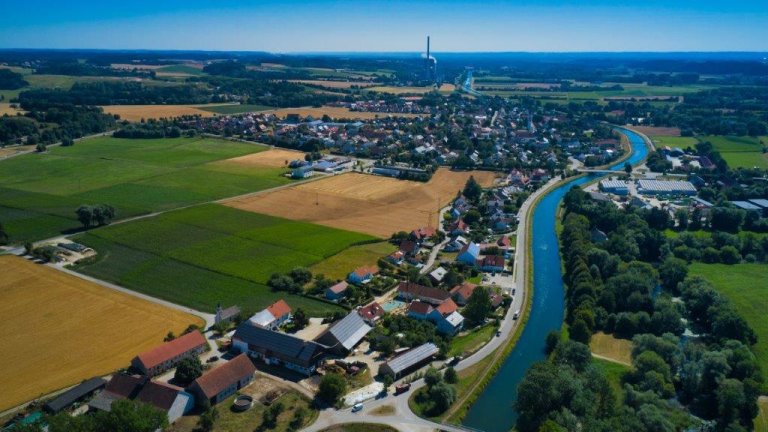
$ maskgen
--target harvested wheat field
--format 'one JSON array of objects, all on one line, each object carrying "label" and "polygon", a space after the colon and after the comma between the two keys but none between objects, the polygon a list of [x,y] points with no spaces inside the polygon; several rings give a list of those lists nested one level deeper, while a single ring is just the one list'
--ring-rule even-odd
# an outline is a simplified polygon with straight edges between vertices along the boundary
[{"label": "harvested wheat field", "polygon": [[14,146],[4,147],[0,148],[0,159],[16,155],[16,154],[32,150],[36,147],[32,145],[22,145],[20,146]]},{"label": "harvested wheat field", "polygon": [[170,331],[180,334],[189,324],[204,324],[199,318],[158,305],[132,296],[108,289],[43,265],[36,264],[16,256],[0,256],[0,271],[4,275],[0,280],[0,317],[0,344],[4,353],[0,358],[0,382],[3,390],[0,394],[0,411],[4,410],[59,389],[74,385],[87,378],[106,374],[126,366],[136,354],[162,343],[165,335]]},{"label": "harvested wheat field", "polygon": [[149,119],[170,118],[185,115],[199,115],[203,117],[213,117],[215,113],[198,109],[198,106],[190,105],[110,105],[101,107],[107,113],[120,115],[121,120],[125,120],[133,122],[143,119]]},{"label": "harvested wheat field", "polygon": [[24,115],[25,111],[20,109],[11,107],[9,103],[0,103],[0,116],[6,115],[6,114],[10,116],[15,116],[20,113]]},{"label": "harvested wheat field", "polygon": [[305,152],[276,148],[264,151],[228,159],[216,162],[218,164],[231,164],[248,167],[286,167],[286,161],[290,162],[297,159],[304,160]]},{"label": "harvested wheat field", "polygon": [[641,126],[630,126],[630,128],[648,136],[673,136],[677,137],[681,136],[681,132],[679,128],[675,127],[663,127]]},{"label": "harvested wheat field", "polygon": [[[398,95],[403,94],[423,94],[428,93],[434,90],[432,87],[405,87],[385,86],[369,87],[367,90]],[[451,93],[456,90],[455,85],[445,83],[441,85],[438,91],[442,93]]]},{"label": "harvested wheat field", "polygon": [[379,118],[383,118],[388,116],[407,117],[416,117],[416,114],[401,114],[391,113],[369,112],[362,112],[352,111],[348,108],[344,107],[334,107],[325,106],[321,107],[285,108],[275,110],[263,111],[262,113],[274,114],[281,118],[285,118],[289,114],[297,114],[302,117],[311,116],[318,119],[327,114],[329,117],[337,119],[358,119],[363,120]]},{"label": "harvested wheat field", "polygon": [[223,204],[239,209],[297,220],[306,221],[337,228],[365,233],[385,238],[398,231],[410,230],[429,223],[433,226],[437,223],[438,211],[448,203],[463,187],[468,178],[473,175],[478,182],[486,187],[492,185],[495,177],[495,173],[482,171],[468,172],[457,172],[441,169],[435,174],[430,182],[424,183],[356,173],[348,173],[283,189],[230,200]]}]

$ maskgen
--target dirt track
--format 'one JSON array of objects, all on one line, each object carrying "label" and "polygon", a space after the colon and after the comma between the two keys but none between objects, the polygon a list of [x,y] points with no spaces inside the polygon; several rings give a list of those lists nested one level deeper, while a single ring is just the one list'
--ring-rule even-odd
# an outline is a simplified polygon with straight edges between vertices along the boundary
[{"label": "dirt track", "polygon": [[474,175],[476,180],[484,186],[491,186],[496,174],[489,172],[456,172],[440,169],[429,183],[414,182],[356,173],[349,173],[276,191],[228,201],[223,204],[240,209],[298,220],[308,221],[328,226],[366,233],[384,238],[389,237],[392,233],[403,230],[408,231],[426,224],[434,226],[437,222],[437,211],[446,205],[463,187],[470,175]]}]

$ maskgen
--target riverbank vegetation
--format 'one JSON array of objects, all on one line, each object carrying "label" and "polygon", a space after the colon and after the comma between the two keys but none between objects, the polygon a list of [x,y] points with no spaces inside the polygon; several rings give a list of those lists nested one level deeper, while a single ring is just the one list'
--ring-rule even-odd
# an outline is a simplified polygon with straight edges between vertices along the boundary
[{"label": "riverbank vegetation", "polygon": [[[520,414],[517,425],[519,431],[558,430],[578,424],[586,430],[677,430],[701,423],[716,430],[738,431],[751,429],[757,410],[757,400],[763,381],[758,361],[750,349],[757,340],[755,333],[728,298],[720,293],[706,280],[697,276],[688,276],[685,262],[675,261],[670,252],[661,247],[666,241],[651,212],[630,208],[622,211],[609,203],[596,202],[576,187],[566,195],[563,228],[561,239],[565,272],[568,333],[570,340],[549,344],[549,359],[532,366],[520,386],[516,407]],[[610,384],[604,371],[594,365],[587,345],[597,330],[632,341],[632,369],[621,377],[623,396],[616,398],[608,397]],[[593,229],[606,233],[607,240],[594,242]],[[689,416],[679,409],[679,403],[701,420]]]}]

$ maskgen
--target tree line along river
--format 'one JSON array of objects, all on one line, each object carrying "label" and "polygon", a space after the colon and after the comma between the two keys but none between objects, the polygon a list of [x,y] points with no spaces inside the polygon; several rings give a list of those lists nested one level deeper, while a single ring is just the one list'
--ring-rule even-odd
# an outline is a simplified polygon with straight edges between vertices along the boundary
[{"label": "tree line along river", "polygon": [[[534,209],[531,221],[532,227],[533,291],[531,312],[520,339],[497,373],[471,408],[464,420],[464,425],[487,432],[508,432],[514,425],[518,416],[512,407],[517,397],[517,387],[528,369],[536,362],[544,359],[545,339],[547,334],[552,331],[559,331],[563,323],[564,311],[564,291],[558,242],[555,225],[556,214],[560,203],[565,194],[573,187],[595,180],[601,174],[592,174],[573,179],[546,193],[540,200]],[[644,160],[648,153],[648,147],[640,135],[627,129],[617,128],[629,139],[632,153],[628,159],[612,166],[610,170],[622,170],[626,161],[635,166]]]}]

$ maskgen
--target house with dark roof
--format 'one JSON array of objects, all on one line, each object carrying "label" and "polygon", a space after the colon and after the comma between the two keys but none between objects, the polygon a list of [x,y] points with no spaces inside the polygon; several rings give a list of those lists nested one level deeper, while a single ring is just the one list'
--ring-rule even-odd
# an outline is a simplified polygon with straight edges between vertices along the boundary
[{"label": "house with dark roof", "polygon": [[372,326],[381,318],[385,315],[384,309],[375,301],[363,307],[359,307],[357,310],[358,313],[368,324]]},{"label": "house with dark roof", "polygon": [[345,355],[352,351],[355,346],[373,329],[360,315],[357,311],[351,311],[348,315],[333,324],[316,338],[315,341],[327,347],[329,351],[339,355]]},{"label": "house with dark roof", "polygon": [[115,374],[104,389],[94,398],[89,403],[89,409],[110,412],[114,401],[121,400],[135,400],[149,404],[167,413],[169,423],[173,423],[179,418],[190,411],[194,406],[194,396],[178,387],[163,383],[151,381],[147,376],[135,376],[120,374]]},{"label": "house with dark roof", "polygon": [[325,347],[315,342],[305,341],[299,338],[267,329],[245,322],[238,326],[232,338],[232,346],[235,351],[248,354],[251,358],[263,360],[266,364],[281,366],[308,376],[314,373],[319,362],[325,354]]},{"label": "house with dark roof", "polygon": [[181,388],[160,382],[152,381],[147,381],[137,395],[135,400],[151,405],[167,413],[169,423],[173,423],[179,418],[190,411],[194,408],[194,397]]},{"label": "house with dark roof", "polygon": [[418,300],[435,305],[439,305],[440,304],[450,297],[450,293],[438,288],[427,287],[411,282],[400,282],[398,289],[398,297],[406,301]]},{"label": "house with dark roof", "polygon": [[419,320],[426,320],[430,313],[434,310],[432,305],[426,302],[422,302],[418,300],[410,302],[407,312],[407,316]]},{"label": "house with dark roof", "polygon": [[246,386],[252,382],[256,369],[253,363],[246,354],[239,354],[227,363],[212,370],[195,379],[188,389],[196,398],[198,405],[201,405],[203,401],[207,400],[211,405],[215,405],[221,402],[233,394],[238,390]]},{"label": "house with dark roof", "polygon": [[132,360],[132,366],[147,376],[155,376],[176,366],[177,363],[186,358],[200,355],[205,350],[207,343],[204,337],[199,331],[195,330],[166,343],[153,349],[140,354]]},{"label": "house with dark roof", "polygon": [[83,400],[92,395],[99,390],[103,389],[106,385],[107,381],[99,377],[95,377],[90,379],[86,380],[61,394],[46,403],[43,407],[46,412],[53,414],[58,413],[70,407],[75,403]]},{"label": "house with dark roof", "polygon": [[413,241],[407,240],[403,240],[399,246],[399,250],[403,252],[407,256],[412,257],[418,254],[420,250],[420,245]]}]

